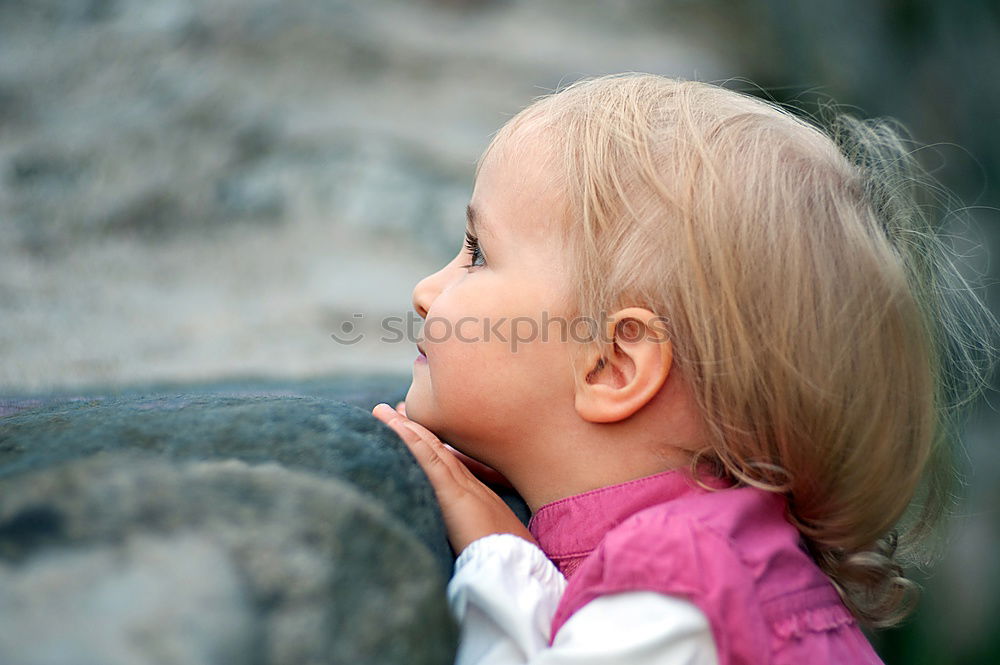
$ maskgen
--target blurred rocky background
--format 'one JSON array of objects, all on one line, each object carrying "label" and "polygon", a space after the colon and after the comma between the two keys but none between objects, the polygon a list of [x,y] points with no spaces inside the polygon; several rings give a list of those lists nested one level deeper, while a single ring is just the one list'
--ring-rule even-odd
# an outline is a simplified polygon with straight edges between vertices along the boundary
[{"label": "blurred rocky background", "polygon": [[[169,638],[157,647],[166,662],[231,662],[234,654],[255,653],[261,662],[292,662],[304,651],[262,651],[253,639],[271,621],[303,631],[332,620],[303,596],[283,605],[263,592],[252,551],[282,570],[312,571],[335,580],[318,562],[337,545],[306,535],[302,548],[277,549],[205,526],[237,519],[207,485],[239,486],[263,522],[283,523],[281,501],[338,504],[382,513],[350,517],[374,534],[407,532],[396,540],[434,557],[434,516],[413,524],[392,511],[391,492],[330,466],[306,471],[287,459],[271,469],[267,455],[238,456],[219,422],[240,422],[232,398],[270,424],[281,409],[367,407],[405,395],[412,358],[410,295],[413,284],[457,252],[476,159],[498,127],[533,98],[583,76],[631,70],[718,81],[810,110],[826,95],[867,115],[897,116],[926,147],[919,154],[969,209],[942,220],[971,276],[985,275],[984,298],[1000,312],[997,259],[1000,253],[1000,8],[994,0],[844,0],[834,3],[781,0],[366,0],[0,0],[0,457],[4,463],[0,544],[0,654],[34,654],[32,662],[59,662],[23,646],[61,614],[44,590],[59,590],[86,612],[95,598],[120,598],[147,587],[150,601],[132,615],[111,613],[107,629],[118,636],[141,632],[164,616],[169,580],[204,574],[212,583],[177,600],[178,607],[217,607],[188,651],[170,651]],[[887,663],[992,663],[1000,659],[1000,504],[996,392],[978,403],[963,433],[965,451],[956,454],[967,482],[941,565],[916,573],[927,589],[919,614],[904,627],[873,636]],[[216,455],[179,445],[166,420],[137,425],[155,458],[115,463],[26,450],[28,426],[55,442],[61,424],[70,423],[93,440],[130,436],[113,427],[144,412],[184,414],[228,453]],[[77,504],[126,500],[136,479],[158,479],[172,518],[116,512],[98,534]],[[350,441],[322,427],[304,444],[331,455]],[[183,498],[190,488],[218,507],[197,518]],[[91,635],[69,633],[67,653],[88,654]],[[304,475],[288,482],[299,499],[274,491],[282,473]],[[79,479],[120,478],[106,493]],[[93,662],[138,662],[124,652],[94,657]],[[62,561],[22,544],[50,543]],[[50,491],[33,506],[23,498],[38,488]],[[223,459],[241,459],[246,468],[213,467]],[[372,579],[390,597],[397,581]],[[412,502],[427,488],[414,485],[402,495]],[[122,576],[107,575],[108,561],[116,561]],[[347,433],[364,426],[344,415]],[[84,413],[109,408],[98,421]],[[203,562],[196,574],[183,561]]]},{"label": "blurred rocky background", "polygon": [[297,664],[301,663],[440,664],[453,660],[457,632],[449,615],[444,590],[453,561],[432,489],[396,435],[357,406],[324,398],[270,394],[224,396],[212,393],[144,397],[126,395],[51,403],[4,417],[0,445],[0,662],[12,665],[194,663]]}]

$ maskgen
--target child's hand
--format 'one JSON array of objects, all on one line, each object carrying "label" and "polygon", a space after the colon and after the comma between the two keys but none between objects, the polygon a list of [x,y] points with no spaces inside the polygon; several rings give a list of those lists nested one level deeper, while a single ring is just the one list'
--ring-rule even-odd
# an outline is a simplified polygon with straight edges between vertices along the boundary
[{"label": "child's hand", "polygon": [[433,433],[386,404],[378,404],[372,411],[373,415],[393,429],[408,447],[426,474],[433,487],[442,511],[451,544],[457,555],[462,552],[471,542],[488,535],[502,533],[514,534],[532,543],[537,543],[528,530],[502,500],[476,477]]},{"label": "child's hand", "polygon": [[[503,474],[471,457],[467,456],[446,443],[442,444],[468,468],[474,475],[485,483],[511,488],[513,487]],[[402,416],[406,418],[405,401],[401,401],[396,404],[395,410]]]}]

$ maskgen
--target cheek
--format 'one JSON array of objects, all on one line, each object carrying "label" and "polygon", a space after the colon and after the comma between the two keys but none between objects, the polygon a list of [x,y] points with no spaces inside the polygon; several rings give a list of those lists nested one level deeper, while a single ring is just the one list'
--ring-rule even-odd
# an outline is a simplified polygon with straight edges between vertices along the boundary
[{"label": "cheek", "polygon": [[[481,325],[473,334],[473,324],[469,323],[462,329],[467,339],[476,335],[478,341],[462,341],[456,336],[434,349],[441,352],[429,361],[427,377],[440,408],[452,418],[463,420],[471,419],[489,427],[526,417],[526,411],[544,407],[557,399],[566,389],[566,382],[571,376],[564,346],[557,340],[541,341],[537,339],[529,340],[527,332],[516,339],[509,326],[499,326],[489,332],[489,342]],[[453,407],[461,409],[461,413],[452,411]]]},{"label": "cheek", "polygon": [[547,341],[542,341],[536,313],[534,326],[527,322],[511,323],[517,316],[526,316],[522,302],[480,296],[459,298],[457,293],[440,295],[428,315],[421,334],[428,357],[427,366],[415,370],[414,384],[407,399],[414,402],[414,418],[443,437],[452,437],[454,441],[489,439],[497,432],[509,430],[513,424],[535,416],[566,391],[566,379],[571,379],[565,345],[554,327],[550,332]]},{"label": "cheek", "polygon": [[558,338],[543,342],[537,316],[528,316],[516,310],[515,304],[498,301],[488,302],[480,301],[473,307],[456,308],[452,311],[442,307],[425,322],[423,335],[427,343],[428,355],[435,354],[439,363],[431,362],[432,370],[450,373],[456,371],[467,374],[470,380],[504,381],[529,376],[542,364],[547,364],[559,343]]},{"label": "cheek", "polygon": [[[493,333],[484,331],[484,321],[497,319],[495,314],[485,312],[490,303],[466,299],[477,307],[468,306],[466,302],[449,294],[440,296],[430,311],[420,333],[421,345],[427,352],[427,364],[414,368],[413,384],[407,396],[408,412],[411,399],[414,405],[413,417],[421,423],[443,436],[466,430],[472,414],[486,415],[496,410],[495,399],[507,392],[509,385],[505,376],[507,350],[504,344],[497,342]],[[483,341],[488,333],[490,341]]]}]

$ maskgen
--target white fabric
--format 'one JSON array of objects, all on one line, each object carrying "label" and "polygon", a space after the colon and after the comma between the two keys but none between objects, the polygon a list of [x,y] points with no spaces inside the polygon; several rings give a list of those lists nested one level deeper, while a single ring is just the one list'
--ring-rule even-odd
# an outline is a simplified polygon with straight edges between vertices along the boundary
[{"label": "white fabric", "polygon": [[707,617],[698,607],[685,599],[654,592],[638,591],[600,596],[574,613],[561,627],[551,648],[548,644],[552,619],[567,581],[538,547],[513,534],[496,534],[476,540],[465,549],[455,562],[455,572],[448,586],[449,603],[461,629],[456,665],[681,665],[717,665],[716,649]]}]

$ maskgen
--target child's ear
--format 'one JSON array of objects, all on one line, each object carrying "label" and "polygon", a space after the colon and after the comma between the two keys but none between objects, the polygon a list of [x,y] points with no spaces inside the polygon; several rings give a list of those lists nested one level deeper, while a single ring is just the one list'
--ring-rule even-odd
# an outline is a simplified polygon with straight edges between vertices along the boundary
[{"label": "child's ear", "polygon": [[598,351],[585,352],[576,377],[575,407],[580,416],[589,422],[608,423],[626,419],[647,404],[661,389],[671,369],[673,356],[672,347],[663,318],[644,308],[630,307],[615,312],[608,322],[603,354]]}]

